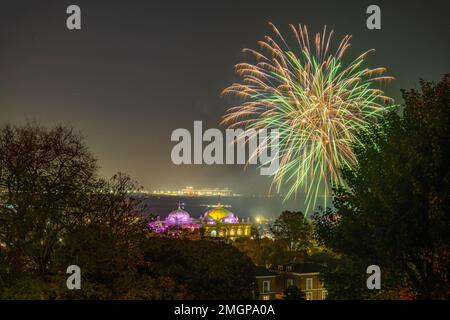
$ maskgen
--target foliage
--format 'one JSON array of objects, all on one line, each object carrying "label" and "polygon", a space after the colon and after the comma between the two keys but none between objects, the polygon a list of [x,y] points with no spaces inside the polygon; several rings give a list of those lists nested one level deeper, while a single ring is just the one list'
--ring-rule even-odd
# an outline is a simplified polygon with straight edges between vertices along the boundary
[{"label": "foliage", "polygon": [[273,224],[270,229],[275,239],[285,244],[287,251],[294,252],[305,251],[311,248],[312,244],[312,225],[308,219],[304,217],[303,212],[298,212],[284,211],[276,220]]},{"label": "foliage", "polygon": [[248,256],[252,260],[255,265],[268,267],[286,264],[287,263],[292,262],[295,256],[295,253],[286,250],[286,246],[283,242],[274,240],[267,238],[257,238],[253,239],[249,238],[242,238],[237,240],[232,244]]},{"label": "foliage", "polygon": [[[141,201],[133,196],[133,192],[139,189],[138,185],[126,175],[118,174],[108,180],[97,177],[97,162],[88,151],[81,136],[68,127],[58,126],[50,130],[33,123],[22,126],[6,126],[0,130],[0,298],[5,299],[180,299],[203,298],[250,298],[253,279],[253,263],[233,247],[220,243],[200,241],[171,241],[167,239],[149,239],[147,221],[141,213]],[[68,265],[78,265],[81,269],[81,290],[68,290],[65,282],[67,278],[66,269]]]},{"label": "foliage", "polygon": [[254,282],[254,265],[248,257],[232,246],[223,243],[206,240],[194,241],[182,239],[149,238],[145,247],[145,258],[147,265],[143,272],[153,277],[170,276],[174,278],[177,283],[185,283],[194,299],[250,299],[252,295],[252,286]]},{"label": "foliage", "polygon": [[299,258],[303,259],[307,253],[311,253],[318,248],[313,238],[313,224],[305,217],[302,212],[296,212],[284,211],[271,226],[270,230],[273,236],[273,239],[265,237],[260,239],[255,228],[254,237],[248,238],[237,239],[233,245],[250,257],[255,264],[259,266],[271,267],[281,265],[292,262]]},{"label": "foliage", "polygon": [[296,286],[291,286],[287,288],[286,288],[283,293],[284,293],[283,298],[285,300],[305,300],[305,293],[302,291]]},{"label": "foliage", "polygon": [[345,282],[354,281],[352,288],[346,287],[356,293],[354,297],[366,297],[365,281],[361,279],[366,267],[373,264],[379,265],[382,272],[382,287],[386,294],[396,290],[397,296],[412,291],[419,299],[447,299],[450,295],[448,281],[450,245],[450,197],[449,192],[450,172],[448,162],[450,155],[449,117],[450,113],[450,75],[446,75],[438,84],[421,81],[421,90],[403,91],[405,105],[402,117],[396,114],[390,114],[383,123],[373,128],[370,134],[361,134],[362,145],[354,148],[359,164],[352,169],[344,171],[343,175],[347,186],[336,188],[334,200],[335,211],[328,210],[322,215],[316,216],[316,229],[321,241],[335,252],[343,256],[343,266],[327,278],[325,283],[336,287],[329,289],[331,295],[336,291],[335,297],[347,293]]},{"label": "foliage", "polygon": [[83,203],[87,193],[95,182],[96,161],[84,146],[83,139],[69,128],[58,126],[50,130],[31,124],[21,127],[6,126],[0,130],[0,241],[5,251],[6,269],[12,273],[20,273],[35,269],[41,274],[46,273],[52,255],[67,227],[71,225],[77,218],[80,212],[79,203]]}]

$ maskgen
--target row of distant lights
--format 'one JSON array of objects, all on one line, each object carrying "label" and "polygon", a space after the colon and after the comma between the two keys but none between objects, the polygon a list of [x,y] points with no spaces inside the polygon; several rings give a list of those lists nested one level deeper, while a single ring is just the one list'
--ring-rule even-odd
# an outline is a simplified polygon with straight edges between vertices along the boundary
[{"label": "row of distant lights", "polygon": [[155,190],[154,189],[153,194],[158,195],[195,195],[200,196],[204,195],[213,196],[240,196],[240,194],[231,194],[227,192],[223,192],[205,191],[206,192],[198,191],[189,192],[183,191],[168,191],[160,190],[162,191]]}]

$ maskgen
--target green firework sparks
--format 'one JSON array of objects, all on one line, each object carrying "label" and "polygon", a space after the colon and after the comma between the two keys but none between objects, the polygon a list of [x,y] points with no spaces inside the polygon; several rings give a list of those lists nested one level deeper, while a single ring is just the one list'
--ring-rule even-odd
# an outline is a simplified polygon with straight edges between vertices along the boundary
[{"label": "green firework sparks", "polygon": [[233,128],[240,127],[248,129],[279,129],[279,159],[280,167],[273,177],[273,183],[279,192],[284,184],[289,188],[284,198],[290,198],[301,190],[306,194],[306,211],[319,205],[326,207],[332,185],[342,184],[340,170],[357,163],[351,146],[358,143],[356,132],[364,130],[387,112],[386,103],[392,101],[374,84],[393,79],[383,75],[385,68],[368,68],[364,66],[365,58],[372,50],[368,50],[349,63],[345,63],[343,59],[345,53],[350,45],[351,36],[346,35],[333,51],[331,47],[333,31],[328,33],[325,26],[322,33],[317,33],[311,44],[306,26],[289,25],[292,32],[292,50],[275,25],[271,24],[275,37],[265,36],[265,40],[257,42],[262,50],[243,49],[255,57],[256,63],[241,63],[236,66],[236,71],[242,82],[233,84],[224,90],[223,94],[233,94],[243,99],[242,104],[229,109],[223,119],[223,123]]}]

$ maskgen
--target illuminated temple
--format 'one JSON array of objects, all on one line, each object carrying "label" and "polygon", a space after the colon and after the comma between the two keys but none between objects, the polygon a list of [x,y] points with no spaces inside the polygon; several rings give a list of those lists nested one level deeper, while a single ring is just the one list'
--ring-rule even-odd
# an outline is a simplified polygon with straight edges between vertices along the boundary
[{"label": "illuminated temple", "polygon": [[240,218],[219,203],[211,209],[205,212],[202,216],[197,219],[192,218],[190,214],[178,205],[178,208],[169,213],[165,220],[158,219],[149,223],[149,227],[153,232],[161,234],[169,234],[173,235],[183,231],[192,232],[198,232],[203,238],[220,238],[234,240],[241,237],[250,237],[251,231],[251,224],[249,219],[245,220]]}]

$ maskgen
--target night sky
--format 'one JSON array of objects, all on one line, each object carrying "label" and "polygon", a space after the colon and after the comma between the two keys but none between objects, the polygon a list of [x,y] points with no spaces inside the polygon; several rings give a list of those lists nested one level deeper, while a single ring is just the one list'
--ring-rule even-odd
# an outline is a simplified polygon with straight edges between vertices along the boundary
[{"label": "night sky", "polygon": [[[348,54],[354,56],[370,48],[377,49],[368,60],[372,67],[385,66],[396,79],[384,89],[401,104],[400,89],[417,87],[419,78],[437,80],[450,69],[449,20],[450,7],[447,1],[263,1],[259,0],[243,1],[111,1],[25,1],[1,1],[0,14],[0,117],[2,125],[8,122],[19,123],[29,120],[35,120],[45,125],[64,123],[72,125],[84,134],[91,151],[98,157],[102,175],[109,176],[118,171],[127,172],[147,189],[178,188],[188,185],[199,187],[229,187],[240,193],[267,193],[271,179],[260,175],[255,166],[243,171],[243,166],[176,166],[171,163],[170,152],[174,144],[170,140],[171,131],[179,127],[193,130],[193,120],[203,120],[204,128],[217,127],[220,117],[233,102],[219,93],[235,80],[233,66],[240,61],[253,61],[240,52],[243,47],[257,48],[256,42],[269,32],[268,21],[274,22],[285,34],[289,23],[308,25],[310,33],[321,31],[324,24],[335,30],[336,42],[346,34],[353,34],[352,46]],[[69,31],[66,27],[66,9],[69,4],[78,4],[82,11],[82,31]],[[366,28],[366,7],[371,4],[379,4],[382,14],[382,30],[372,31]]]}]

